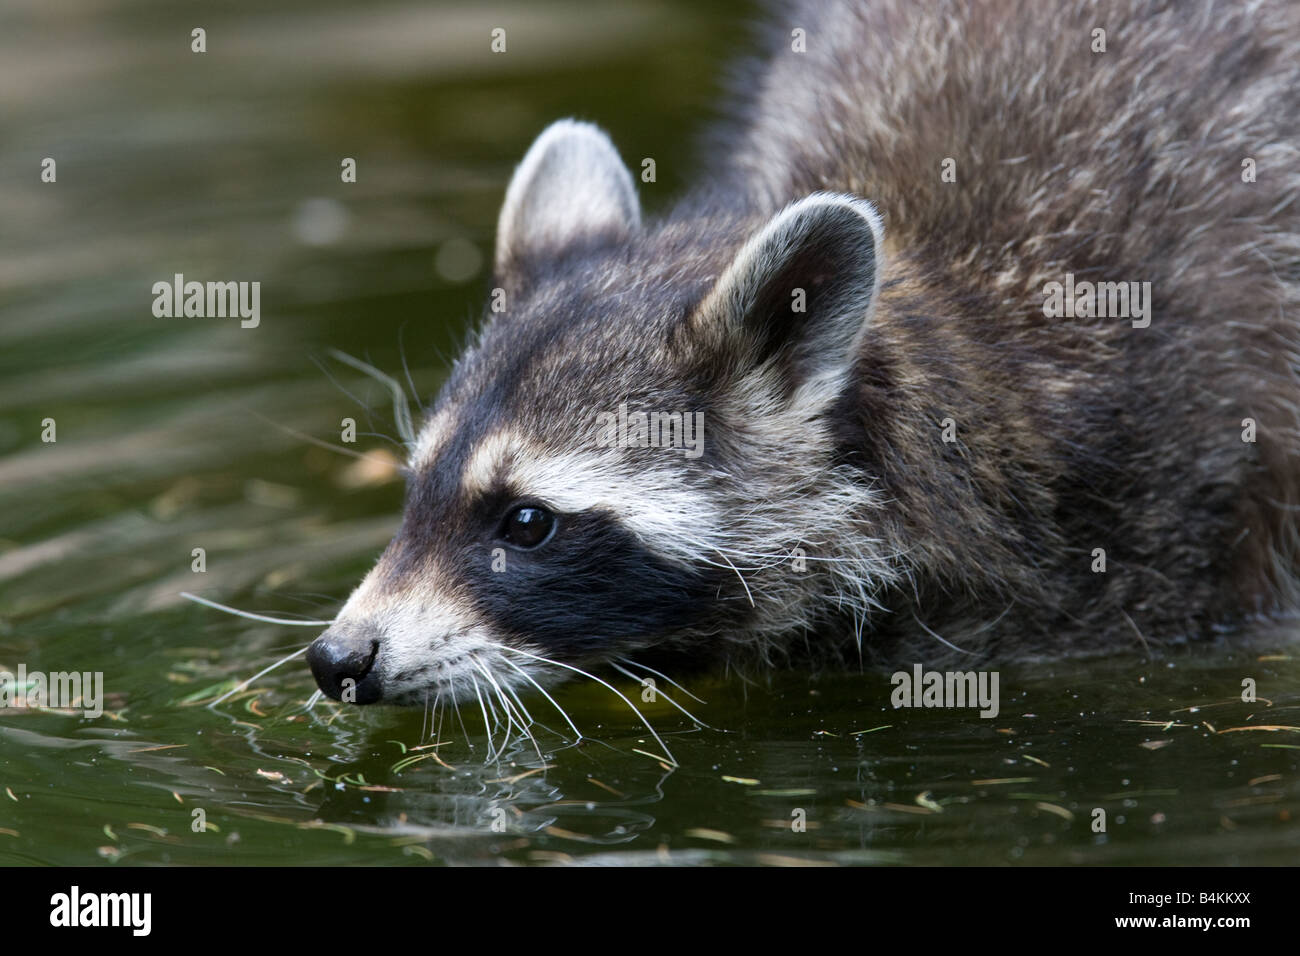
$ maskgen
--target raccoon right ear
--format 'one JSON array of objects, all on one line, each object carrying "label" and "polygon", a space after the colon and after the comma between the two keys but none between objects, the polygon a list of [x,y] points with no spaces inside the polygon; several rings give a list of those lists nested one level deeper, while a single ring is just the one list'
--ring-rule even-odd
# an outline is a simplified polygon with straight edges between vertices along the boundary
[{"label": "raccoon right ear", "polygon": [[759,365],[774,370],[789,391],[821,376],[836,375],[851,364],[870,320],[880,282],[880,250],[883,240],[883,223],[871,203],[847,194],[817,193],[789,205],[770,220],[743,247],[693,315],[694,326],[717,347],[737,358],[741,374]]},{"label": "raccoon right ear", "polygon": [[595,125],[562,119],[549,125],[536,139],[517,168],[508,187],[498,223],[495,264],[500,273],[511,264],[533,256],[562,253],[577,248],[625,239],[640,229],[641,210],[632,177],[607,135]]}]

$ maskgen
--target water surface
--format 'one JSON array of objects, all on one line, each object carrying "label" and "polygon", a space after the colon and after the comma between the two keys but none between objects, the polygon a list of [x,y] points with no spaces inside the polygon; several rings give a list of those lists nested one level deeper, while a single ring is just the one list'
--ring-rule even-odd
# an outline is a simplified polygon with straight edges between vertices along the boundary
[{"label": "water surface", "polygon": [[[497,206],[511,168],[547,121],[572,114],[604,124],[629,160],[655,157],[659,182],[640,187],[651,211],[685,188],[696,156],[689,133],[707,120],[723,63],[743,42],[748,7],[664,2],[461,5],[232,2],[196,15],[172,4],[18,1],[0,16],[0,586],[0,669],[103,671],[107,712],[98,719],[52,710],[0,709],[0,862],[34,864],[715,862],[932,864],[995,863],[1294,863],[1300,843],[1300,734],[1261,726],[1300,726],[1300,670],[1290,626],[1152,661],[1133,655],[1001,668],[1001,714],[889,708],[889,674],[780,672],[748,684],[732,674],[690,680],[687,704],[708,730],[614,674],[679,761],[665,766],[657,741],[618,696],[591,682],[556,694],[584,740],[543,700],[531,700],[538,743],[486,736],[483,718],[469,709],[430,740],[424,713],[305,704],[315,687],[302,661],[288,663],[213,710],[203,704],[307,642],[316,631],[239,619],[182,601],[181,590],[275,616],[329,618],[387,541],[397,523],[402,487],[382,457],[401,455],[385,390],[330,353],[358,355],[429,397],[480,307]],[[262,282],[262,324],[246,330],[230,319],[155,319],[150,286],[173,275]],[[363,463],[325,449],[346,416],[357,419]],[[508,26],[508,55],[488,55],[489,30]],[[341,158],[357,159],[358,183],[340,183]],[[57,159],[57,183],[39,182],[42,158]],[[189,51],[193,27],[207,29],[207,54]],[[1242,679],[1253,678],[1261,701],[1241,702]],[[56,420],[57,442],[40,441],[45,418]],[[206,571],[192,571],[193,549],[205,549]],[[1106,833],[1093,832],[1095,810],[1106,811]]]}]

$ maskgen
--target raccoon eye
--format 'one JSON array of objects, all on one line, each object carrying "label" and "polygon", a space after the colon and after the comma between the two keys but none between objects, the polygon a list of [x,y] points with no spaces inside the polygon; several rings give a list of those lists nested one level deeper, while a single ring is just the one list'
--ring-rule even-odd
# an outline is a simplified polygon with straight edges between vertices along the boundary
[{"label": "raccoon eye", "polygon": [[545,509],[533,506],[523,506],[513,509],[507,516],[502,527],[501,538],[518,547],[527,549],[536,548],[548,540],[554,529],[556,522],[554,515]]}]

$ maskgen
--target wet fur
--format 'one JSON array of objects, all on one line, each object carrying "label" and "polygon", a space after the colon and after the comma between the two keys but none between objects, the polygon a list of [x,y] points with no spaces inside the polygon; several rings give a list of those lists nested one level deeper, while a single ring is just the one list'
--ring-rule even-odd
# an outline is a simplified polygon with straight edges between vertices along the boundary
[{"label": "wet fur", "polygon": [[[1300,433],[1296,309],[1300,295],[1300,14],[1293,3],[886,2],[778,7],[768,16],[766,51],[740,69],[699,185],[660,220],[632,222],[611,169],[590,232],[556,217],[553,230],[528,234],[508,202],[492,286],[504,290],[507,312],[488,315],[478,341],[456,365],[421,440],[400,532],[336,625],[369,628],[402,596],[401,660],[383,673],[395,697],[417,701],[429,667],[466,635],[588,666],[627,652],[771,663],[811,651],[900,662],[952,657],[951,645],[997,658],[1081,648],[1156,646],[1296,609]],[[814,293],[804,326],[760,303],[738,324],[734,303],[772,291],[726,288],[740,258],[790,204],[818,193],[869,199],[884,221],[884,243],[875,247],[850,214],[823,222],[792,266]],[[659,449],[596,449],[592,416],[619,407],[704,412],[707,450],[697,462]],[[1071,273],[1079,279],[1152,282],[1152,325],[1135,330],[1127,320],[1045,318],[1042,287]],[[489,569],[502,509],[535,496],[537,480],[585,497],[546,552],[510,553],[507,574]],[[818,316],[856,310],[861,327],[817,326]],[[451,606],[468,624],[457,632],[426,625]],[[1107,53],[1089,52],[1092,28],[1107,29]],[[790,51],[792,28],[807,30],[807,53]],[[1258,182],[1242,183],[1241,160],[1257,160]],[[1258,442],[1242,442],[1242,419],[1258,421]],[[940,163],[955,158],[957,183],[941,182]],[[954,419],[958,442],[942,442],[942,419]],[[1091,571],[1096,547],[1106,549],[1107,573]],[[600,146],[583,155],[601,181]],[[806,554],[807,570],[793,570],[794,548]]]},{"label": "wet fur", "polygon": [[[967,647],[970,632],[1011,608],[980,642],[1002,652],[1193,637],[1255,613],[1295,609],[1299,466],[1296,312],[1300,289],[1300,9],[1286,3],[961,3],[928,5],[875,2],[840,5],[810,19],[807,62],[782,53],[748,78],[761,92],[741,101],[728,179],[745,183],[759,207],[809,189],[834,188],[870,197],[887,216],[889,271],[852,391],[837,413],[840,453],[876,477],[897,504],[877,517],[883,538],[909,553],[916,587],[892,591],[882,629],[908,637],[913,616]],[[1116,319],[1046,319],[1041,289],[1068,272],[1080,279],[1151,280],[1155,314],[1147,330]],[[958,444],[937,444],[935,422],[950,415],[957,423]],[[788,49],[788,29],[806,18],[796,14],[773,28],[772,45]],[[944,156],[956,159],[957,183],[941,183],[936,169]],[[1240,162],[1249,155],[1258,163],[1258,182],[1242,183]],[[1107,53],[1088,51],[1094,27],[1107,30]],[[1104,546],[1109,570],[1092,573],[1090,552]],[[1242,442],[1242,419],[1258,422],[1258,442]]]}]

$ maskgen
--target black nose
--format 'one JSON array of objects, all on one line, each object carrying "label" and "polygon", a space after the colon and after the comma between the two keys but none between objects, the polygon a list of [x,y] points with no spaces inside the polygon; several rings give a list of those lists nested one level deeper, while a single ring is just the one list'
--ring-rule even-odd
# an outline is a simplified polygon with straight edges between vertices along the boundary
[{"label": "black nose", "polygon": [[372,673],[379,646],[377,629],[365,626],[335,625],[319,636],[309,647],[306,657],[319,687],[330,698],[360,704],[377,702],[381,696],[380,682],[377,674]]}]

